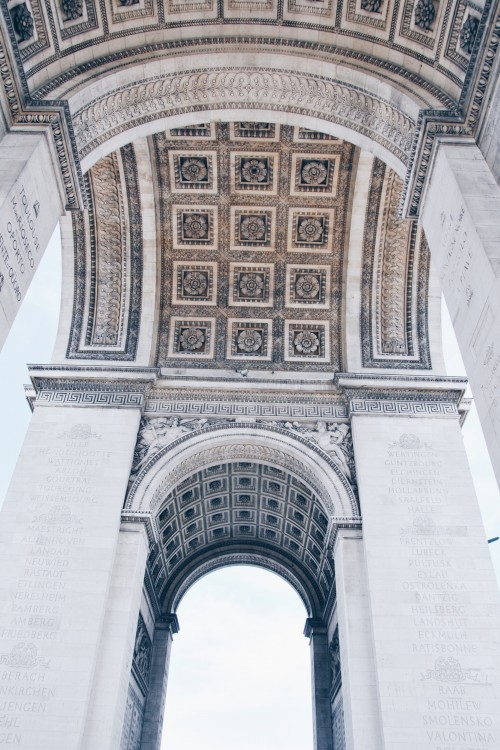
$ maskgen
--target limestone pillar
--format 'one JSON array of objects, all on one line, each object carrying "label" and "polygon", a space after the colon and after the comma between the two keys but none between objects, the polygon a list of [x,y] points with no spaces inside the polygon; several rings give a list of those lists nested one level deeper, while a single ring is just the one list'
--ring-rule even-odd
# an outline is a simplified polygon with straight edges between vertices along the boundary
[{"label": "limestone pillar", "polygon": [[138,618],[144,581],[148,544],[147,535],[143,524],[126,523],[121,526],[114,562],[94,679],[89,712],[87,717],[82,750],[116,750],[120,745],[126,705]]},{"label": "limestone pillar", "polygon": [[496,477],[500,481],[500,194],[500,188],[478,147],[472,142],[465,141],[451,144],[441,143],[438,147],[424,199],[421,219],[430,248],[433,263],[440,277],[445,298],[453,323],[482,424]]},{"label": "limestone pillar", "polygon": [[323,621],[316,618],[307,618],[304,634],[310,639],[311,655],[313,715],[314,719],[313,728],[314,750],[334,750],[333,745],[332,720],[330,701],[330,660],[327,629]]},{"label": "limestone pillar", "polygon": [[346,750],[378,750],[382,747],[381,742],[378,699],[371,628],[371,613],[362,533],[357,530],[339,529],[335,542],[335,559],[337,606],[339,634],[340,662],[342,677],[342,696]]},{"label": "limestone pillar", "polygon": [[50,150],[45,135],[23,132],[4,135],[0,142],[0,348],[2,347],[15,317],[21,305],[46,246],[55,228],[64,208],[63,198],[60,192],[58,168],[52,163]]},{"label": "limestone pillar", "polygon": [[500,598],[461,437],[456,406],[461,394],[455,379],[400,379],[338,377],[349,398],[358,487],[361,508],[372,633],[383,750],[439,750],[443,748],[467,747],[471,750],[500,746]]},{"label": "limestone pillar", "polygon": [[[144,545],[136,537],[126,563],[122,558],[125,541],[120,530],[120,521],[148,376],[141,372],[134,381],[132,374],[108,373],[106,380],[88,381],[72,377],[62,368],[57,374],[50,370],[31,373],[38,391],[32,419],[0,517],[0,709],[0,743],[24,750],[82,750],[88,720],[90,733],[99,725],[111,736],[118,713],[117,696],[105,691],[105,682],[121,689],[121,675],[102,674],[105,668],[123,668],[133,614],[137,624],[137,590],[144,564]],[[127,596],[118,591],[119,577],[130,564]],[[119,640],[110,652],[108,642],[113,629]],[[94,690],[103,703],[92,707],[91,698]],[[110,714],[109,725],[102,715],[107,709]],[[126,622],[116,623],[123,614]]]},{"label": "limestone pillar", "polygon": [[[146,700],[141,741],[141,750],[159,750],[162,736],[165,703],[167,687],[170,655],[173,635],[178,632],[179,627],[176,615],[167,615],[156,622],[154,634],[149,689]],[[168,725],[165,730],[168,734]]]}]

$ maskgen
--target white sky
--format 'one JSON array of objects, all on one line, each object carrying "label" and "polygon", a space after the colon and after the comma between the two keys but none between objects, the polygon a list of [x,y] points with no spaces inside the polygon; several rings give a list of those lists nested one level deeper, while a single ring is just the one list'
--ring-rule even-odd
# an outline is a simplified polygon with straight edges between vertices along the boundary
[{"label": "white sky", "polygon": [[[232,750],[239,750],[302,750],[312,747],[309,648],[302,632],[306,615],[302,602],[288,584],[269,573],[252,568],[236,567],[215,572],[198,582],[188,593],[178,609],[181,632],[175,636],[166,709],[166,728],[162,750]],[[0,356],[0,505],[3,501],[30,418],[30,411],[24,397],[23,384],[29,382],[26,364],[50,362],[59,311],[60,289],[60,242],[56,230],[9,337]],[[500,535],[500,498],[475,409],[473,409],[462,432],[488,537]],[[444,313],[445,358],[449,375],[459,375],[464,373],[449,317]],[[500,583],[500,542],[489,546]]]}]

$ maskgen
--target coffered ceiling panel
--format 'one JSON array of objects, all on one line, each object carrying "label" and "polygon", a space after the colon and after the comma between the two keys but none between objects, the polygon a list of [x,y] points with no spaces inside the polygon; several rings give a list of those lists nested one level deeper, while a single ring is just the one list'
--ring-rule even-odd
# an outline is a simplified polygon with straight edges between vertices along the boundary
[{"label": "coffered ceiling panel", "polygon": [[176,364],[215,367],[241,367],[245,362],[253,368],[307,369],[340,369],[341,359],[341,289],[349,221],[349,209],[355,177],[357,152],[352,145],[302,129],[268,123],[237,122],[170,131],[153,136],[150,141],[156,184],[155,194],[160,228],[162,271],[157,364],[164,366]]}]

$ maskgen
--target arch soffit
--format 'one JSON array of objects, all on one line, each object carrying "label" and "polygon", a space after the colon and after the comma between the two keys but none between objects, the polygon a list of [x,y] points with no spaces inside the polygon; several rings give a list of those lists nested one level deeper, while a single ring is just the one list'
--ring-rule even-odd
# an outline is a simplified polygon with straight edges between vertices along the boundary
[{"label": "arch soffit", "polygon": [[177,485],[194,472],[214,464],[241,461],[265,462],[285,470],[310,486],[317,495],[328,514],[329,532],[334,524],[350,521],[360,522],[359,507],[352,486],[334,462],[319,446],[315,446],[308,440],[277,426],[236,423],[210,426],[181,437],[155,454],[143,468],[129,490],[125,506],[125,511],[155,515],[165,498]]},{"label": "arch soffit", "polygon": [[[410,161],[421,101],[372,74],[337,64],[323,62],[319,66],[292,55],[250,55],[222,52],[210,54],[210,68],[206,69],[206,56],[196,55],[162,59],[105,72],[97,78],[83,82],[68,98],[75,132],[77,149],[85,171],[99,159],[126,143],[169,127],[180,127],[216,118],[221,120],[262,119],[316,129],[340,137],[372,152],[403,177]],[[318,72],[311,72],[313,66]]]},{"label": "arch soffit", "polygon": [[164,611],[175,613],[188,590],[199,580],[205,576],[217,570],[227,567],[239,565],[249,565],[261,568],[279,576],[291,586],[301,599],[305,607],[308,617],[313,617],[321,614],[317,596],[309,585],[307,580],[303,580],[287,565],[270,555],[268,549],[264,554],[256,551],[230,551],[221,552],[207,560],[203,559],[195,560],[190,570],[185,572],[183,576],[176,580],[164,599],[163,604]]}]

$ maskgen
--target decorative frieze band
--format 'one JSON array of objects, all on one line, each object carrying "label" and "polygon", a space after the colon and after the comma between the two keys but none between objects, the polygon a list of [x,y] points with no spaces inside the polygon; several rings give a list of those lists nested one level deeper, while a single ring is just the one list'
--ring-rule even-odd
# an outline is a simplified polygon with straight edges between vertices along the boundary
[{"label": "decorative frieze band", "polygon": [[442,416],[458,418],[458,410],[455,403],[447,402],[420,401],[400,400],[382,400],[359,398],[354,398],[350,400],[350,409],[351,415],[361,414],[366,415],[389,415],[412,416]]},{"label": "decorative frieze band", "polygon": [[217,402],[199,400],[148,398],[145,403],[145,412],[151,415],[173,415],[181,417],[216,417],[235,418],[242,417],[249,418],[278,419],[341,420],[349,418],[347,408],[344,404],[336,403],[318,403],[256,402],[228,401],[222,400]]},{"label": "decorative frieze band", "polygon": [[144,80],[102,96],[75,113],[73,121],[80,157],[83,158],[112,136],[132,127],[171,115],[192,111],[194,102],[198,100],[207,108],[214,109],[242,106],[273,110],[290,110],[338,123],[355,130],[381,144],[407,165],[416,124],[387,101],[380,100],[368,93],[320,76],[287,73],[277,69],[230,69],[218,68],[210,70],[197,70]]},{"label": "decorative frieze band", "polygon": [[43,389],[38,392],[35,402],[36,406],[44,405],[75,406],[88,406],[132,408],[142,408],[144,401],[144,396],[143,392],[132,391],[110,392],[95,390],[84,390],[80,391],[72,390],[55,390]]},{"label": "decorative frieze band", "polygon": [[155,378],[154,373],[138,369],[128,377],[121,378],[115,374],[107,380],[105,376],[93,379],[89,378],[78,378],[76,371],[73,377],[61,377],[61,371],[50,378],[47,371],[36,366],[32,366],[30,370],[32,382],[36,392],[33,406],[91,406],[119,408],[144,408],[145,394],[150,387]]}]

